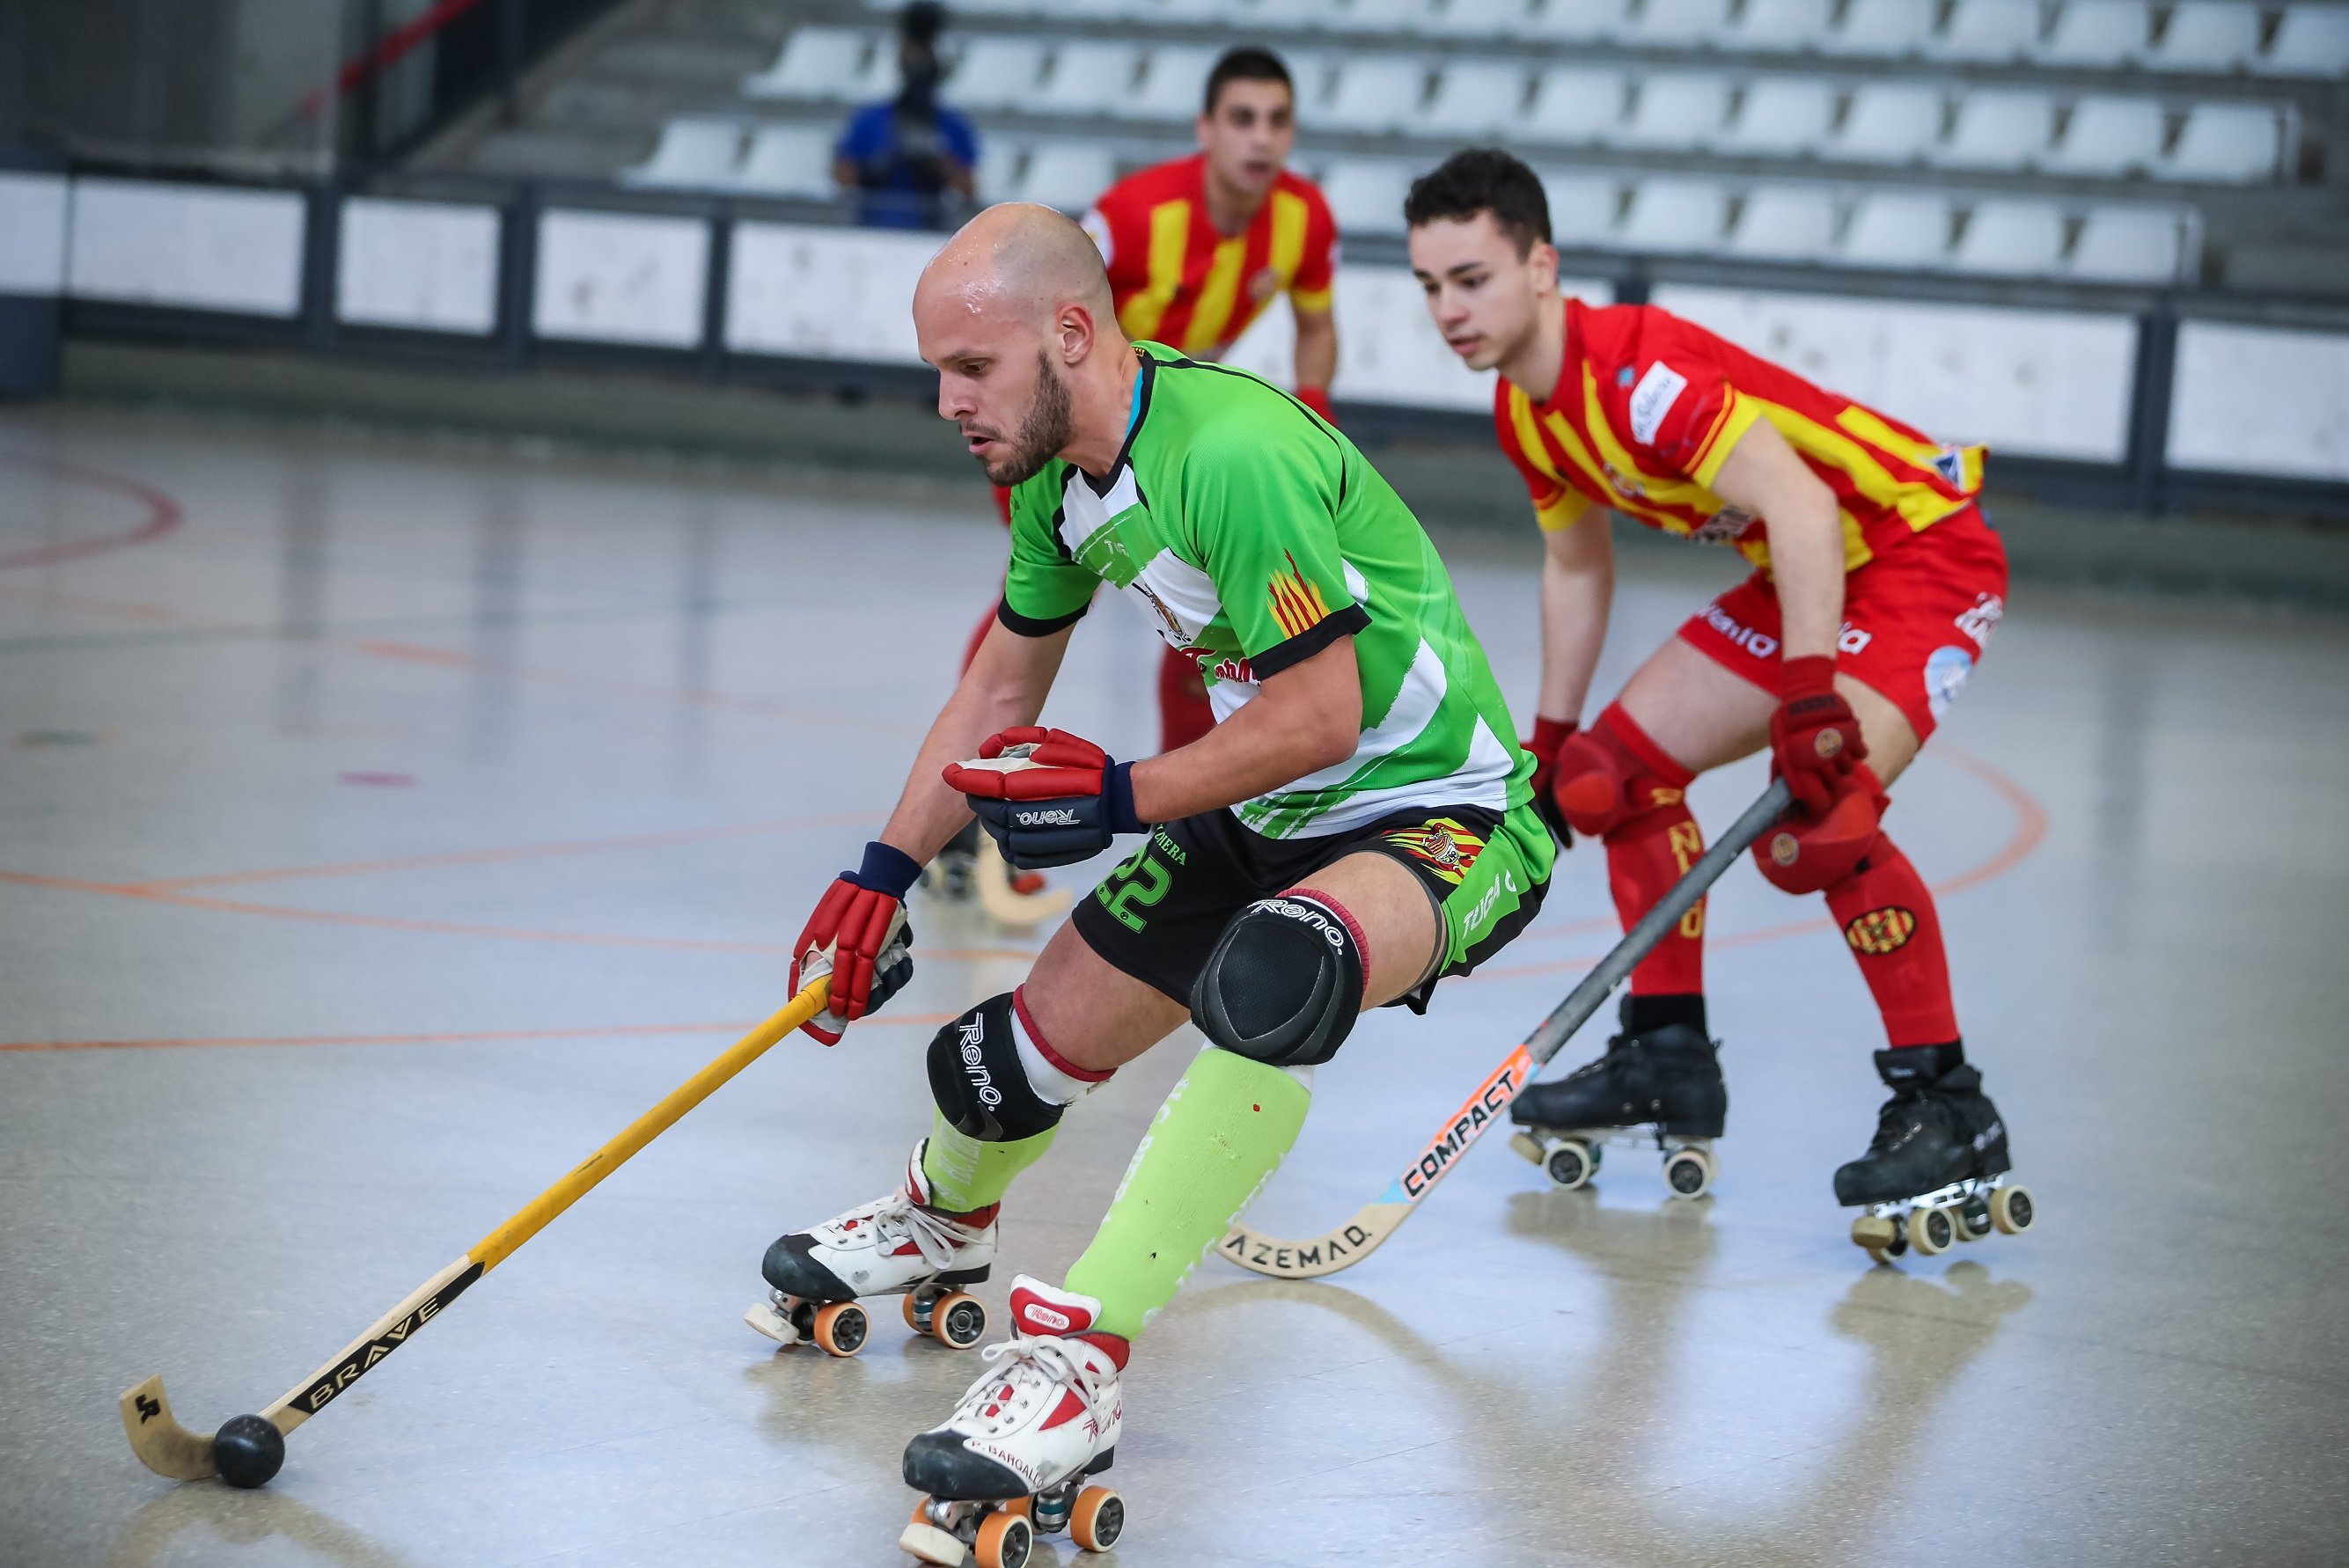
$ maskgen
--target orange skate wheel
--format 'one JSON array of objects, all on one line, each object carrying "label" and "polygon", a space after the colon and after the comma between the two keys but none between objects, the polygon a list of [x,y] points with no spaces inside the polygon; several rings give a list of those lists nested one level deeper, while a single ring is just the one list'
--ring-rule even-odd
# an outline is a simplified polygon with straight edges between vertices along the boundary
[{"label": "orange skate wheel", "polygon": [[917,1499],[911,1511],[911,1522],[916,1524],[928,1525],[933,1523],[928,1513],[929,1499],[926,1496]]},{"label": "orange skate wheel", "polygon": [[854,1356],[869,1336],[869,1321],[863,1308],[852,1301],[829,1304],[818,1309],[812,1319],[811,1336],[813,1343],[830,1356],[843,1357]]},{"label": "orange skate wheel", "polygon": [[1111,1551],[1122,1534],[1125,1524],[1125,1508],[1121,1495],[1111,1488],[1089,1485],[1081,1491],[1072,1509],[1068,1528],[1071,1538],[1081,1551],[1092,1553]]},{"label": "orange skate wheel", "polygon": [[972,1348],[985,1336],[988,1317],[983,1304],[968,1293],[957,1292],[940,1298],[932,1308],[929,1333],[941,1343],[957,1350]]},{"label": "orange skate wheel", "polygon": [[1032,1527],[1025,1515],[1000,1511],[990,1512],[979,1524],[973,1548],[973,1556],[979,1568],[1026,1568],[1032,1553],[1034,1539]]},{"label": "orange skate wheel", "polygon": [[1024,1497],[1005,1501],[998,1505],[1000,1511],[1017,1514],[1032,1522],[1033,1514],[1033,1497]]}]

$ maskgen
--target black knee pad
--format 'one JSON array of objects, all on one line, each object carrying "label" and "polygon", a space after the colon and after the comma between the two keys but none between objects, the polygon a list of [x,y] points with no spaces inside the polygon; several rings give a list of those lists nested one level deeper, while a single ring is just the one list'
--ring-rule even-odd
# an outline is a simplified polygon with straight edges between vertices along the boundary
[{"label": "black knee pad", "polygon": [[950,1124],[968,1136],[989,1142],[1013,1141],[1049,1130],[1060,1121],[1065,1106],[1040,1097],[1030,1084],[1013,1036],[1012,996],[1007,992],[986,1000],[939,1029],[928,1048],[927,1066],[935,1102]]},{"label": "black knee pad", "polygon": [[1337,910],[1310,896],[1289,892],[1252,903],[1227,925],[1195,982],[1192,995],[1192,1020],[1214,1044],[1242,1056],[1278,1067],[1315,1065],[1330,1059],[1348,1036],[1361,1010],[1366,975],[1362,952],[1350,926]]}]

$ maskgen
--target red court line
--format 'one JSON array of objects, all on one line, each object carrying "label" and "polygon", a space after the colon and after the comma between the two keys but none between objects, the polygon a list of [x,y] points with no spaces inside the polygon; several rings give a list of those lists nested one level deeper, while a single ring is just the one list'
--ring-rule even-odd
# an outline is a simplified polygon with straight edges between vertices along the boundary
[{"label": "red court line", "polygon": [[185,521],[182,509],[172,498],[138,480],[56,459],[0,452],[0,466],[11,466],[127,496],[146,505],[150,511],[147,521],[127,531],[75,540],[55,542],[0,554],[0,570],[53,565],[150,542],[174,530]]},{"label": "red court line", "polygon": [[[750,1026],[746,1020],[709,1023],[400,1034],[282,1037],[95,1039],[0,1042],[0,1053],[67,1052],[87,1050],[407,1045],[644,1037],[699,1034],[740,1034]],[[936,1027],[957,1015],[874,1016],[859,1022],[858,1028],[884,1026]]]}]

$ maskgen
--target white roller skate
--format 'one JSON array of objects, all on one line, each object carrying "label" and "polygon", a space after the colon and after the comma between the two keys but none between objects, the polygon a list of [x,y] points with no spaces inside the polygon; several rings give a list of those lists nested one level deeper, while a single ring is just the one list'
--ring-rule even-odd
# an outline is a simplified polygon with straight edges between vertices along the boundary
[{"label": "white roller skate", "polygon": [[900,1539],[901,1549],[921,1562],[954,1568],[970,1560],[982,1568],[1021,1568],[1030,1561],[1037,1534],[1064,1531],[1084,1553],[1108,1551],[1124,1530],[1124,1502],[1113,1490],[1089,1483],[1089,1478],[1110,1468],[1122,1427],[1120,1377],[1126,1342],[1088,1332],[1099,1315],[1099,1302],[1020,1276],[1014,1281],[1010,1304],[1019,1334],[983,1351],[990,1365],[944,1424],[912,1439],[902,1460],[905,1482],[924,1493]]},{"label": "white roller skate", "polygon": [[860,1206],[807,1232],[787,1233],[770,1245],[761,1265],[771,1296],[745,1311],[748,1326],[787,1346],[811,1343],[835,1357],[854,1355],[870,1336],[870,1320],[856,1298],[901,1294],[905,1321],[913,1331],[959,1350],[974,1346],[987,1331],[987,1309],[962,1287],[986,1280],[997,1248],[995,1209],[953,1219],[926,1206],[929,1195],[920,1164],[926,1140],[914,1149],[904,1187],[885,1198]]}]

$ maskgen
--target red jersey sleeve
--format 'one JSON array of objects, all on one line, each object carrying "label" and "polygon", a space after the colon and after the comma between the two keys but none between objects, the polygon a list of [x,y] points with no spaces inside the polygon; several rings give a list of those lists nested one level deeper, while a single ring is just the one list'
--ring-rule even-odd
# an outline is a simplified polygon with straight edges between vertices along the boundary
[{"label": "red jersey sleeve", "polygon": [[1721,340],[1710,332],[1652,307],[1640,306],[1636,331],[1626,335],[1622,348],[1594,367],[1609,405],[1610,423],[1639,458],[1648,459],[1709,489],[1739,438],[1762,414],[1758,405],[1740,393],[1730,378]]},{"label": "red jersey sleeve", "polygon": [[1114,298],[1121,311],[1128,296],[1146,284],[1148,262],[1148,214],[1146,205],[1135,201],[1121,183],[1103,192],[1081,222],[1102,253]]},{"label": "red jersey sleeve", "polygon": [[1333,214],[1319,187],[1309,183],[1303,187],[1309,213],[1303,256],[1289,286],[1293,309],[1305,314],[1327,313],[1333,308],[1335,273],[1340,257],[1340,243]]},{"label": "red jersey sleeve", "polygon": [[1524,480],[1539,526],[1546,533],[1562,531],[1578,521],[1590,506],[1589,499],[1530,455],[1518,425],[1517,393],[1506,379],[1496,380],[1495,408],[1495,433],[1499,446]]}]

